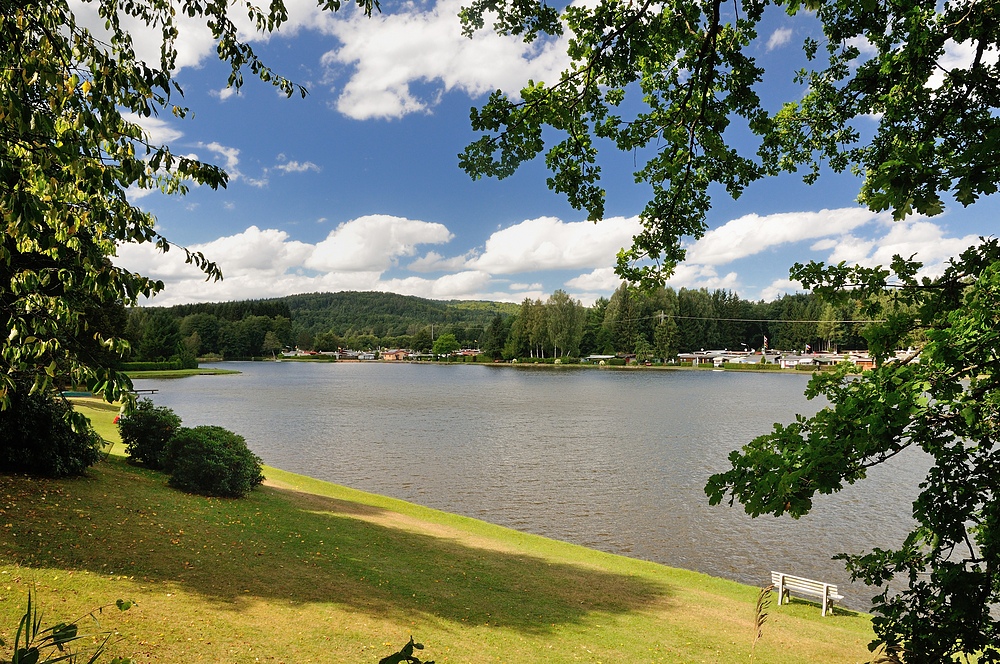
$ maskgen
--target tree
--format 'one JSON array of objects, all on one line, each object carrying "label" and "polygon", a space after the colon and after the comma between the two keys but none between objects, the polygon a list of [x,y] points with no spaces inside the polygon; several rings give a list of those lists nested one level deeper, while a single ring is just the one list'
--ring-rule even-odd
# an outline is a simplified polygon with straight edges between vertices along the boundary
[{"label": "tree", "polygon": [[149,361],[165,361],[174,358],[180,351],[182,340],[179,326],[177,320],[168,313],[162,310],[158,310],[146,317],[142,329],[142,336],[138,345],[139,359]]},{"label": "tree", "polygon": [[436,355],[440,355],[445,356],[450,354],[461,347],[454,334],[450,333],[440,335],[434,342],[433,347],[433,353]]},{"label": "tree", "polygon": [[[916,264],[896,258],[891,282],[889,270],[854,267],[795,266],[798,278],[833,297],[863,301],[868,314],[885,322],[870,323],[867,336],[877,366],[860,377],[849,377],[845,370],[815,375],[806,396],[826,396],[832,406],[756,439],[731,456],[732,470],[711,477],[707,489],[712,503],[739,500],[748,513],[801,516],[809,511],[816,493],[828,494],[864,478],[868,469],[914,446],[928,454],[933,462],[913,507],[916,526],[898,549],[840,556],[854,577],[884,588],[874,602],[878,615],[873,622],[880,642],[891,652],[904,652],[906,664],[951,661],[953,654],[975,655],[980,662],[1000,662],[1000,619],[990,611],[1000,602],[1000,512],[996,499],[1000,462],[1000,340],[996,331],[1000,289],[1000,244],[993,239],[965,252],[939,279],[915,279]],[[898,360],[893,353],[901,341],[920,328],[929,338],[923,347]],[[909,580],[909,587],[893,596],[886,584],[897,575]],[[892,299],[878,297],[892,289]]]},{"label": "tree", "polygon": [[592,354],[603,354],[605,341],[602,337],[603,324],[609,300],[600,296],[595,302],[593,306],[586,309],[584,325],[581,333],[580,350],[581,357]]},{"label": "tree", "polygon": [[501,315],[497,314],[486,328],[481,348],[483,354],[495,360],[503,356],[503,350],[508,338],[508,326],[504,319]]},{"label": "tree", "polygon": [[261,348],[264,353],[269,353],[273,356],[282,349],[283,345],[277,334],[273,330],[268,330],[265,335]]},{"label": "tree", "polygon": [[643,335],[638,335],[635,340],[634,351],[636,357],[636,361],[641,363],[647,361],[652,356],[653,348]]},{"label": "tree", "polygon": [[428,328],[424,327],[415,332],[412,339],[412,348],[418,352],[426,352],[430,350],[433,344],[430,332]]},{"label": "tree", "polygon": [[[342,345],[341,339],[332,331],[316,334],[313,341],[312,349],[321,352],[333,352],[339,350]],[[265,345],[267,342],[267,336],[265,336]],[[273,334],[269,332],[268,334]]]},{"label": "tree", "polygon": [[[754,180],[801,169],[805,183],[815,183],[824,168],[861,175],[859,200],[874,211],[891,210],[895,218],[942,213],[946,196],[965,206],[997,191],[1000,174],[1000,76],[994,55],[1000,36],[995,3],[906,1],[888,3],[815,0],[656,3],[605,0],[558,9],[536,1],[475,0],[461,14],[469,34],[491,20],[496,31],[533,39],[571,31],[569,67],[556,82],[528,84],[515,100],[498,91],[471,117],[474,129],[483,133],[460,157],[470,175],[506,177],[545,149],[551,187],[594,220],[603,218],[605,197],[597,161],[599,146],[628,151],[642,161],[634,177],[653,188],[632,246],[619,254],[617,274],[631,281],[659,285],[683,257],[682,238],[702,236],[713,193],[723,190],[735,198]],[[791,275],[846,306],[848,300],[880,321],[863,327],[866,343],[879,360],[877,368],[854,381],[839,373],[814,378],[807,394],[827,396],[831,406],[758,439],[732,456],[733,470],[712,478],[708,490],[713,502],[740,500],[751,514],[805,514],[816,491],[825,494],[864,477],[866,469],[913,445],[928,450],[934,461],[913,511],[919,525],[899,550],[844,557],[853,576],[880,585],[901,574],[910,585],[895,597],[886,590],[875,599],[876,644],[911,663],[950,661],[953,654],[967,654],[981,662],[1000,662],[1000,627],[991,612],[1000,599],[995,490],[1000,472],[993,450],[996,436],[996,298],[1000,257],[992,241],[957,258],[942,278],[926,282],[915,279],[917,262],[896,258],[890,270],[813,265],[796,267]],[[794,75],[797,97],[769,111],[755,89],[767,73],[755,61],[759,25],[770,8],[822,29],[822,39],[807,37],[803,44],[806,67]],[[894,344],[904,346],[923,332],[927,341],[907,360],[889,361]]]},{"label": "tree", "polygon": [[[173,102],[183,93],[173,78],[180,17],[200,19],[212,30],[220,59],[230,65],[229,86],[240,88],[245,69],[288,95],[304,90],[272,72],[241,39],[231,16],[247,15],[259,31],[272,32],[284,22],[288,14],[280,0],[270,4],[266,13],[247,1],[237,8],[225,3],[101,0],[92,2],[108,33],[97,36],[81,25],[67,0],[40,3],[10,2],[0,7],[0,208],[3,231],[0,241],[0,318],[8,331],[0,341],[0,409],[12,407],[11,393],[27,378],[31,390],[47,390],[58,373],[113,400],[127,397],[130,384],[126,376],[80,347],[95,343],[120,356],[129,349],[119,330],[96,330],[87,318],[88,308],[134,303],[163,289],[163,283],[113,266],[111,260],[119,244],[153,242],[164,252],[172,245],[156,231],[154,217],[129,201],[128,189],[160,189],[166,193],[183,194],[190,182],[215,188],[227,185],[227,175],[219,168],[172,152],[168,146],[153,144],[136,120],[161,114],[185,117],[189,111]],[[159,32],[160,49],[157,63],[137,59],[128,24],[144,25]],[[210,279],[222,277],[218,268],[201,254],[185,251],[187,260],[202,269]],[[322,8],[338,10],[341,0],[319,0]],[[377,0],[357,0],[368,14],[377,6]]]},{"label": "tree", "polygon": [[[525,319],[525,327],[530,347],[530,357],[546,358],[546,350],[549,344],[548,312],[544,304],[539,298],[533,301],[525,300],[528,304]],[[522,312],[525,312],[524,304],[522,304]]]},{"label": "tree", "polygon": [[831,304],[827,303],[823,309],[817,325],[817,335],[821,340],[821,345],[818,350],[827,350],[836,348],[836,343],[840,332],[836,317],[836,310]]},{"label": "tree", "polygon": [[557,289],[549,298],[546,304],[548,335],[549,340],[553,348],[555,356],[578,355],[583,323],[583,316],[582,305],[575,301],[563,290]]},{"label": "tree", "polygon": [[605,325],[608,329],[613,351],[625,353],[633,350],[639,322],[633,296],[633,291],[627,283],[622,283],[612,296],[607,307],[605,317]]},{"label": "tree", "polygon": [[665,362],[676,358],[678,353],[677,346],[677,325],[672,317],[665,317],[656,327],[654,331],[654,351],[657,357]]}]

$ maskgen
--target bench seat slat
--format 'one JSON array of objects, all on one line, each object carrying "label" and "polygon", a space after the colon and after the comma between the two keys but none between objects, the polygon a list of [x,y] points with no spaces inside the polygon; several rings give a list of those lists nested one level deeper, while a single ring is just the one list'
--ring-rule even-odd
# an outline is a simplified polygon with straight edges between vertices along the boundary
[{"label": "bench seat slat", "polygon": [[784,603],[786,597],[790,598],[792,592],[798,595],[804,594],[820,598],[822,602],[822,615],[826,616],[828,609],[832,612],[834,601],[844,599],[839,593],[836,585],[792,575],[772,571],[772,583],[779,595],[779,604]]}]

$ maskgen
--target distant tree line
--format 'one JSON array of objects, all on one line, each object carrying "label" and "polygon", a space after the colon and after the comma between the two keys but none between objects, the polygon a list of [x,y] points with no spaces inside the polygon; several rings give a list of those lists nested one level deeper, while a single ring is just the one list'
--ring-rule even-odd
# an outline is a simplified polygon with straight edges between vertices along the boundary
[{"label": "distant tree line", "polygon": [[184,305],[167,308],[135,308],[128,311],[125,330],[133,349],[132,360],[193,362],[196,357],[245,358],[275,355],[285,348],[322,351],[403,348],[429,353],[443,336],[459,347],[478,348],[491,359],[584,357],[593,354],[635,354],[643,358],[670,359],[680,353],[704,349],[760,349],[766,336],[769,347],[786,350],[865,348],[859,314],[851,305],[836,307],[808,294],[786,295],[772,302],[745,300],[728,290],[660,288],[651,292],[621,285],[610,298],[600,298],[588,308],[560,289],[544,300],[527,298],[519,305],[490,302],[444,302],[386,293],[317,293],[276,299]]},{"label": "distant tree line", "polygon": [[482,348],[484,353],[498,359],[561,357],[581,357],[593,354],[634,354],[644,358],[671,359],[680,353],[706,349],[760,349],[767,340],[768,347],[788,350],[826,350],[844,347],[863,349],[866,343],[860,334],[864,323],[856,323],[860,315],[853,307],[836,308],[809,294],[786,295],[772,302],[743,300],[731,291],[722,290],[661,288],[653,291],[640,290],[622,284],[610,298],[599,298],[592,307],[584,307],[559,289],[545,301],[525,299],[515,316],[505,319],[498,317],[487,327]]}]

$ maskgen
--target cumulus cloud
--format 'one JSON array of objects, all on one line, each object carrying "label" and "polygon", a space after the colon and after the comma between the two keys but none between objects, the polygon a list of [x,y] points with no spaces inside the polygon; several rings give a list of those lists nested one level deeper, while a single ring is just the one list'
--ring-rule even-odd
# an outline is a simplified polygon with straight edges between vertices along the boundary
[{"label": "cumulus cloud", "polygon": [[667,285],[676,289],[685,288],[694,289],[705,288],[711,290],[719,289],[739,291],[741,284],[736,272],[730,271],[723,275],[719,274],[715,267],[710,265],[700,265],[686,262],[677,266],[674,273],[667,281]]},{"label": "cumulus cloud", "polygon": [[768,40],[766,47],[766,51],[771,51],[787,44],[791,39],[793,32],[791,28],[778,28],[773,32]]},{"label": "cumulus cloud", "polygon": [[864,208],[857,207],[811,212],[782,213],[763,216],[749,214],[730,221],[720,227],[709,231],[686,251],[688,262],[709,265],[719,265],[756,254],[779,245],[820,238],[841,236],[858,227],[877,219],[887,218],[886,214],[876,214]]},{"label": "cumulus cloud", "polygon": [[937,276],[943,272],[947,260],[979,242],[978,236],[947,237],[940,226],[924,219],[915,219],[910,221],[896,222],[888,225],[885,233],[877,238],[866,240],[851,236],[845,237],[833,247],[828,259],[831,264],[844,261],[850,264],[889,266],[895,254],[907,258],[913,256],[924,264],[921,276]]},{"label": "cumulus cloud", "polygon": [[393,266],[398,258],[415,255],[417,246],[423,244],[440,244],[450,241],[453,236],[445,225],[385,215],[369,215],[341,224],[332,231],[325,240],[317,244],[312,255],[304,264],[307,268],[324,271],[352,272],[367,271],[384,271]]},{"label": "cumulus cloud", "polygon": [[[439,0],[430,10],[421,4],[404,4],[400,11],[366,18],[359,12],[349,13],[347,19],[333,23],[330,30],[342,44],[325,54],[322,60],[328,71],[327,80],[332,84],[347,73],[347,80],[340,88],[336,104],[337,111],[355,119],[398,118],[411,113],[424,112],[436,105],[444,91],[459,90],[476,97],[499,88],[515,95],[526,80],[553,82],[567,65],[565,40],[540,40],[526,45],[521,38],[498,36],[490,30],[479,31],[471,40],[463,35],[457,18],[463,0]],[[428,85],[432,91],[419,94],[414,87]]]},{"label": "cumulus cloud", "polygon": [[184,262],[184,251],[176,249],[161,254],[152,244],[127,244],[119,248],[116,264],[168,283],[168,290],[154,301],[160,306],[179,302],[255,298],[285,295],[296,292],[350,290],[372,290],[419,291],[427,297],[445,297],[466,289],[478,288],[488,280],[488,276],[471,270],[434,280],[382,280],[383,274],[399,256],[412,255],[419,244],[447,242],[452,236],[443,225],[381,215],[372,215],[341,224],[320,243],[310,244],[294,240],[284,231],[251,227],[240,233],[190,247],[218,264],[224,275],[223,282],[206,284],[202,273]]},{"label": "cumulus cloud", "polygon": [[168,122],[156,117],[142,117],[133,113],[123,113],[122,116],[125,121],[139,125],[143,130],[149,142],[154,145],[168,144],[177,140],[183,136],[182,132],[171,126]]},{"label": "cumulus cloud", "polygon": [[[928,80],[927,87],[933,89],[940,87],[944,80],[945,75],[955,69],[962,70],[968,69],[974,61],[978,45],[972,41],[956,42],[950,39],[944,43],[944,52],[938,61],[938,66]],[[994,47],[986,49],[982,61],[985,66],[995,66],[998,61],[998,50]]]},{"label": "cumulus cloud", "polygon": [[621,284],[621,278],[614,272],[614,268],[610,267],[602,267],[568,280],[564,283],[569,289],[590,292],[608,292],[613,291]]},{"label": "cumulus cloud", "polygon": [[803,292],[804,290],[800,282],[788,279],[776,279],[761,291],[760,298],[766,301],[772,301],[779,298],[785,294],[797,292]]},{"label": "cumulus cloud", "polygon": [[[184,263],[184,251],[158,252],[151,244],[121,246],[116,264],[164,281],[169,288],[154,300],[158,306],[191,301],[211,301],[279,296],[299,292],[349,290],[379,290],[439,299],[485,299],[518,302],[527,297],[544,299],[547,295],[540,279],[511,283],[495,275],[595,265],[610,264],[617,249],[635,228],[635,220],[613,219],[597,225],[588,222],[568,223],[549,218],[530,220],[493,234],[481,256],[474,253],[448,258],[433,250],[404,266],[403,259],[416,256],[420,246],[448,243],[453,234],[442,224],[385,215],[368,215],[340,224],[316,244],[293,240],[286,231],[251,226],[242,232],[190,247],[217,263],[226,277],[219,283],[206,283],[198,269]],[[601,292],[597,280],[578,277],[578,290],[597,292],[573,295],[591,303]],[[443,273],[432,278],[411,273],[419,271]],[[607,290],[608,294],[619,284],[617,278]],[[562,244],[555,252],[554,243]]]},{"label": "cumulus cloud", "polygon": [[600,222],[567,222],[551,217],[541,217],[525,221],[493,233],[487,241],[483,253],[468,262],[469,267],[484,270],[493,274],[509,274],[542,270],[595,268],[613,264],[620,248],[631,245],[633,237],[641,228],[637,217],[626,218],[618,217],[606,219]]},{"label": "cumulus cloud", "polygon": [[[261,43],[269,41],[274,35],[293,35],[303,28],[329,33],[331,24],[336,20],[332,12],[324,11],[314,2],[307,0],[286,0],[287,19],[282,27],[274,33],[259,32],[248,16],[245,3],[235,2],[229,4],[229,17],[236,26],[239,38],[249,43]],[[216,41],[203,18],[190,16],[178,11],[175,18],[178,34],[175,45],[177,54],[175,71],[190,67],[200,67],[207,59],[217,57]],[[121,13],[119,19],[124,29],[132,35],[137,57],[151,65],[158,65],[162,38],[160,31],[156,27]],[[70,6],[82,26],[91,30],[95,35],[106,37],[105,21],[98,13],[96,4],[82,0],[70,0]]]},{"label": "cumulus cloud", "polygon": [[431,272],[450,271],[459,270],[465,267],[469,260],[468,256],[460,256],[447,258],[436,252],[430,251],[424,256],[412,262],[407,266],[409,270],[424,273]]},{"label": "cumulus cloud", "polygon": [[[252,226],[241,232],[192,247],[220,265],[226,280],[207,284],[198,269],[183,263],[184,253],[175,249],[164,255],[149,244],[122,246],[116,264],[164,281],[169,288],[153,302],[159,306],[185,302],[273,297],[302,292],[352,290],[386,291],[438,299],[479,299],[519,302],[525,298],[544,299],[559,286],[589,306],[600,296],[608,296],[621,284],[612,267],[618,247],[626,245],[638,228],[638,220],[619,218],[598,222],[566,222],[548,216],[529,220],[492,233],[482,248],[448,258],[437,250],[421,250],[427,245],[444,245],[455,237],[443,224],[386,215],[367,215],[340,224],[316,243],[297,241],[285,231]],[[951,237],[942,227],[923,218],[901,222],[855,209],[794,213],[763,218],[750,215],[728,222],[705,237],[708,242],[691,246],[690,259],[678,266],[667,284],[674,288],[730,289],[748,297],[772,298],[801,289],[799,284],[766,272],[749,279],[726,264],[771,249],[782,243],[809,241],[811,245],[794,249],[824,261],[887,265],[895,254],[916,257],[925,263],[924,275],[940,274],[945,260],[977,242],[977,236]]]}]

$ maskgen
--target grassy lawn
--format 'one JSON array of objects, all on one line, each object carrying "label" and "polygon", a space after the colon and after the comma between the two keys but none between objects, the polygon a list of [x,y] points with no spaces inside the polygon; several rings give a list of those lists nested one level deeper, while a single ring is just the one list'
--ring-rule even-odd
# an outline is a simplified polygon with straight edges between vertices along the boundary
[{"label": "grassy lawn", "polygon": [[197,375],[218,375],[237,374],[242,373],[236,370],[227,369],[210,368],[206,368],[167,370],[131,371],[126,372],[130,378],[163,378],[165,379],[178,378]]},{"label": "grassy lawn", "polygon": [[[100,621],[122,635],[110,653],[130,655],[140,662],[301,662],[374,663],[403,645],[411,634],[427,646],[421,658],[460,663],[625,662],[749,662],[757,589],[695,573],[598,552],[267,468],[268,484],[241,501],[190,496],[168,488],[164,475],[136,467],[113,455],[81,479],[59,481],[0,475],[0,637],[11,644],[28,588],[34,584],[48,624],[73,617],[121,597],[139,602],[129,613],[105,612]],[[755,655],[758,662],[866,662],[871,631],[869,617],[845,612],[822,619],[817,605],[797,602],[771,610]],[[103,435],[116,438],[112,420],[117,410],[81,404]]]}]

